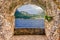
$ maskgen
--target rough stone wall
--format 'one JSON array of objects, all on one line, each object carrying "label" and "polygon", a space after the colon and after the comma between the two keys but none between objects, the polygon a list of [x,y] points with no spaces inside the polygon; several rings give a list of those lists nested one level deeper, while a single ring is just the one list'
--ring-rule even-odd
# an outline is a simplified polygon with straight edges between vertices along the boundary
[{"label": "rough stone wall", "polygon": [[13,27],[13,23],[12,19],[13,21],[13,16],[10,16],[9,11],[10,1],[8,0],[0,0],[0,37],[1,39],[0,40],[9,40],[9,39],[12,35],[13,34],[13,30],[14,26]]},{"label": "rough stone wall", "polygon": [[[60,26],[57,25],[60,25],[60,9],[59,8],[60,6],[55,3],[55,2],[59,3],[60,1],[58,0],[59,1],[54,0],[56,1],[51,0],[47,0],[46,3],[46,14],[53,17],[53,20],[51,22],[45,21],[45,26],[46,30],[45,28],[46,34],[48,36],[49,40],[60,40],[59,38],[60,36],[60,31],[59,33],[60,27]],[[58,8],[58,6],[59,6],[59,7]]]},{"label": "rough stone wall", "polygon": [[45,22],[45,26],[46,34],[49,40],[60,40],[59,38],[60,36],[60,30],[59,32],[60,28],[60,24],[59,26],[60,22],[60,18],[59,20],[60,16],[59,13],[60,15],[60,1],[58,0],[0,0],[0,37],[1,39],[0,40],[8,40],[13,36],[14,30],[14,26],[15,22],[14,24],[15,19],[14,18],[14,13],[16,9],[17,8],[22,5],[26,4],[30,4],[28,3],[33,4],[39,5],[37,6],[43,5],[44,8],[45,6],[45,11],[47,15],[52,16],[54,16],[52,21],[50,22],[49,23],[46,19]]}]

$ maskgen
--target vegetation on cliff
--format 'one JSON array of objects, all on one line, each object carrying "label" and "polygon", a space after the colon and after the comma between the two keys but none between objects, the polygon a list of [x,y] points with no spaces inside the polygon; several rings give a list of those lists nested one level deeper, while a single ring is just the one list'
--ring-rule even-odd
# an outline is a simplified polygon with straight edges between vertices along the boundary
[{"label": "vegetation on cliff", "polygon": [[23,11],[19,12],[17,9],[14,16],[16,17],[14,18],[18,18],[22,19],[20,18],[25,19],[31,19],[40,18],[44,18],[45,13],[44,12],[37,14],[30,14],[27,12]]}]

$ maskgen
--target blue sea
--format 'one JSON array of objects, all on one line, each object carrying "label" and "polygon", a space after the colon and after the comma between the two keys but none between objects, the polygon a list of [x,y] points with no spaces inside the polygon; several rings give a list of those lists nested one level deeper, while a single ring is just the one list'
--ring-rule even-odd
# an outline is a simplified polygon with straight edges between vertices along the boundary
[{"label": "blue sea", "polygon": [[44,19],[15,19],[15,28],[44,28]]}]

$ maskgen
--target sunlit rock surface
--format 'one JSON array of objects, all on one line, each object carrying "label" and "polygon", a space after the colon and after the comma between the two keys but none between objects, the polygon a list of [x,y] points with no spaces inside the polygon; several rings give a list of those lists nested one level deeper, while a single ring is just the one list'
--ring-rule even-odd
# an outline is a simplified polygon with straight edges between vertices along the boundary
[{"label": "sunlit rock surface", "polygon": [[[49,40],[60,40],[59,38],[60,36],[60,30],[59,32],[60,28],[60,25],[59,27],[60,23],[60,18],[59,20],[60,16],[59,13],[60,15],[60,0],[31,0],[33,1],[29,0],[0,0],[0,37],[1,39],[0,40],[8,40],[13,36],[14,28],[14,13],[16,9],[19,5],[22,6],[20,5],[28,4],[29,3],[39,5],[37,6],[43,5],[44,8],[45,6],[45,11],[47,15],[54,16],[52,21],[50,22],[45,21],[45,26],[46,34]],[[49,4],[50,4],[50,5],[49,6]]]}]

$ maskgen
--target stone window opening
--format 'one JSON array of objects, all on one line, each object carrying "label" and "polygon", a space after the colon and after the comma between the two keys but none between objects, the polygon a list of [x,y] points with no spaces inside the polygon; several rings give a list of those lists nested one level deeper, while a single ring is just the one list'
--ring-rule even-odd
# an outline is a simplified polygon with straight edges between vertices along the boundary
[{"label": "stone window opening", "polygon": [[[19,6],[16,10],[14,15],[15,17],[15,22],[14,35],[45,35],[45,30],[44,23],[44,19],[45,13],[43,8],[34,4],[24,4],[26,5]],[[35,26],[36,26],[36,27],[35,28]]]}]

